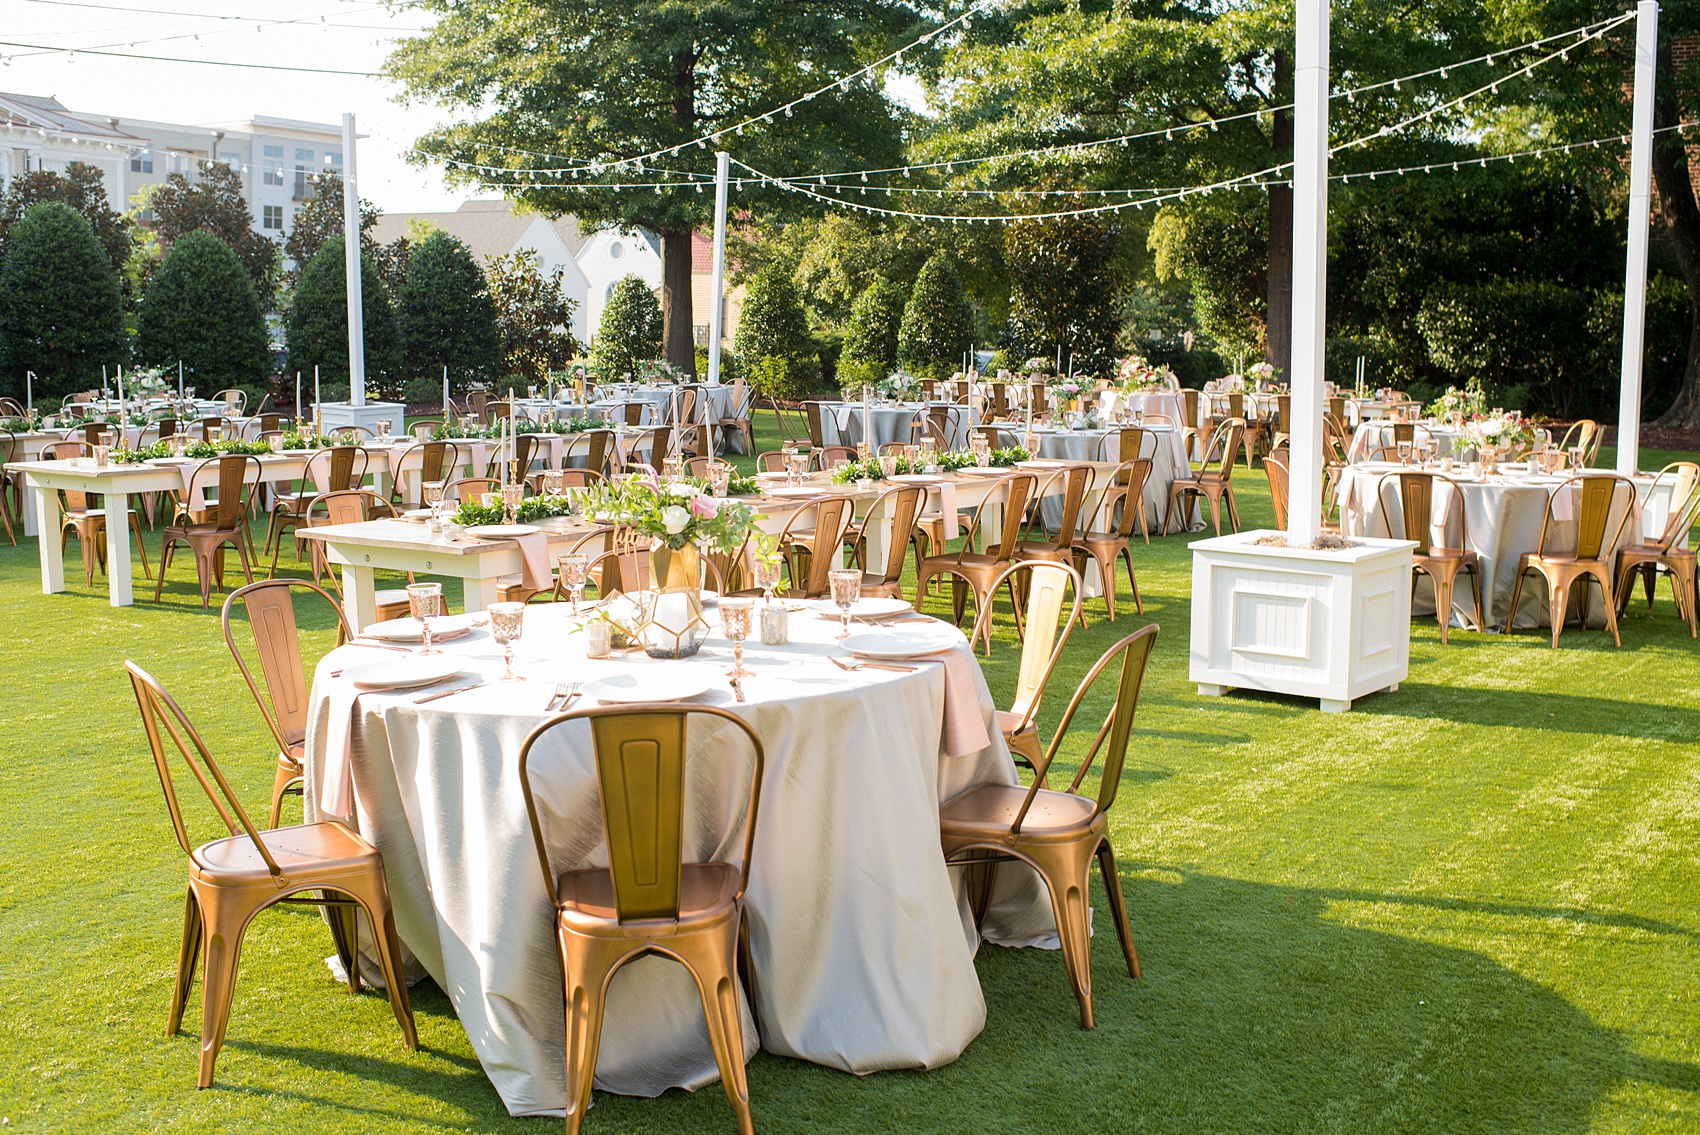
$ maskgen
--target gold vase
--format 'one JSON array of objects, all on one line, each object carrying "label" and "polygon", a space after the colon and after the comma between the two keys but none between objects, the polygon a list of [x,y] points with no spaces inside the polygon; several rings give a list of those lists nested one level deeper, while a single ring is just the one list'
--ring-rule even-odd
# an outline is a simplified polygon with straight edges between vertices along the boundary
[{"label": "gold vase", "polygon": [[655,593],[654,605],[648,620],[639,633],[646,654],[655,658],[674,659],[690,657],[698,652],[709,631],[701,597],[704,568],[700,550],[694,545],[673,549],[658,539],[650,550],[650,587]]}]

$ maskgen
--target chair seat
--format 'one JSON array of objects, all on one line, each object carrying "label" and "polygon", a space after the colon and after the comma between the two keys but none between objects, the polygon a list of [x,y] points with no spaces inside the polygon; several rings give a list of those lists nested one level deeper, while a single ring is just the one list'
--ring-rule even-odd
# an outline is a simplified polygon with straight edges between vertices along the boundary
[{"label": "chair seat", "polygon": [[1519,557],[1519,568],[1546,566],[1573,566],[1585,564],[1602,565],[1606,562],[1603,558],[1579,558],[1575,553],[1554,553],[1544,554],[1536,552],[1527,552]]},{"label": "chair seat", "polygon": [[727,863],[681,864],[678,920],[661,919],[618,922],[611,871],[605,868],[566,872],[557,879],[557,903],[562,926],[583,934],[625,938],[645,936],[651,932],[658,937],[671,936],[678,931],[704,928],[737,916],[736,898],[740,877],[737,868]]},{"label": "chair seat", "polygon": [[[378,855],[377,850],[359,835],[344,825],[336,822],[321,822],[259,831],[259,836],[285,875],[307,870],[319,877],[339,869],[368,870]],[[271,883],[271,875],[258,851],[246,835],[214,840],[197,849],[193,857],[200,874],[220,884]]]},{"label": "chair seat", "polygon": [[997,723],[1007,742],[1012,738],[1019,736],[1023,737],[1030,735],[1037,737],[1036,725],[1031,721],[1022,726],[1022,714],[1000,709],[995,711]]},{"label": "chair seat", "polygon": [[1694,550],[1672,547],[1664,547],[1648,544],[1629,544],[1616,549],[1619,556],[1651,559],[1664,557],[1673,558],[1696,558],[1697,554]]},{"label": "chair seat", "polygon": [[1413,558],[1420,559],[1442,560],[1455,559],[1466,562],[1475,562],[1480,558],[1474,550],[1431,546],[1427,552],[1418,554]]},{"label": "chair seat", "polygon": [[[1017,785],[984,785],[960,794],[942,806],[940,814],[941,828],[951,837],[1003,841],[1030,789]],[[1075,840],[1095,824],[1104,825],[1102,815],[1094,821],[1096,801],[1071,793],[1040,789],[1022,825],[1021,838],[1032,840]]]}]

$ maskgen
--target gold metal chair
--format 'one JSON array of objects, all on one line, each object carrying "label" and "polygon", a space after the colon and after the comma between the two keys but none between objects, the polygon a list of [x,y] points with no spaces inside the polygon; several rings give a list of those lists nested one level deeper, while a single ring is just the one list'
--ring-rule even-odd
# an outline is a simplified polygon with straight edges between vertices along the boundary
[{"label": "gold metal chair", "polygon": [[[1633,482],[1616,474],[1593,473],[1570,478],[1550,490],[1537,551],[1519,556],[1517,579],[1503,632],[1509,634],[1513,628],[1525,576],[1532,571],[1543,577],[1548,587],[1553,648],[1557,646],[1564,624],[1569,593],[1580,587],[1579,615],[1584,629],[1587,622],[1590,580],[1599,584],[1604,602],[1607,626],[1617,646],[1621,646],[1610,560],[1606,557],[1612,554],[1632,513],[1636,492]],[[1571,486],[1579,486],[1579,501],[1575,502],[1576,546],[1574,552],[1560,553],[1548,550],[1554,522],[1554,503],[1559,493],[1573,491]],[[1620,488],[1628,491],[1619,520],[1607,539],[1607,531]]]},{"label": "gold metal chair", "polygon": [[1239,521],[1231,480],[1244,432],[1244,423],[1230,418],[1215,429],[1208,444],[1202,468],[1190,476],[1177,477],[1172,483],[1168,508],[1165,513],[1164,533],[1171,531],[1176,502],[1186,498],[1182,513],[1184,531],[1193,502],[1201,495],[1209,500],[1215,535],[1220,535],[1221,509],[1225,499],[1232,529],[1238,531]]},{"label": "gold metal chair", "polygon": [[1700,604],[1697,600],[1697,568],[1695,551],[1687,547],[1690,530],[1700,515],[1700,466],[1692,462],[1673,462],[1659,472],[1648,495],[1649,500],[1667,480],[1671,486],[1671,502],[1665,527],[1657,539],[1623,546],[1616,551],[1614,566],[1617,582],[1616,609],[1620,619],[1625,610],[1637,576],[1642,578],[1649,610],[1653,607],[1656,578],[1661,569],[1669,574],[1679,616],[1689,623],[1692,637],[1700,637]]},{"label": "gold metal chair", "polygon": [[[869,508],[866,522],[852,524],[846,533],[847,542],[853,545],[854,562],[864,567],[861,594],[866,597],[902,598],[902,575],[909,548],[915,545],[918,561],[920,557],[918,536],[915,526],[926,493],[919,485],[904,485],[882,493]],[[889,509],[890,533],[885,564],[879,572],[868,571],[867,555],[866,524],[886,514]]]},{"label": "gold metal chair", "polygon": [[829,595],[829,571],[841,565],[846,533],[855,516],[854,502],[851,497],[833,495],[807,501],[787,521],[778,538],[778,544],[787,564],[791,593],[800,598],[820,598]]},{"label": "gold metal chair", "polygon": [[[1090,464],[1073,464],[1050,473],[1040,486],[1022,539],[1013,556],[1018,560],[1045,560],[1058,563],[1071,563],[1075,559],[1077,534],[1087,492],[1093,479],[1094,469]],[[1057,526],[1054,532],[1047,530],[1044,524],[1044,504],[1060,483],[1062,503]],[[1034,523],[1040,524],[1043,537],[1036,539],[1031,535]]]},{"label": "gold metal chair", "polygon": [[732,396],[728,414],[714,419],[711,424],[717,432],[716,452],[723,452],[727,449],[730,436],[741,437],[743,452],[751,454],[754,450],[753,426],[754,390],[740,375],[732,385]]},{"label": "gold metal chair", "polygon": [[496,478],[484,477],[469,477],[455,480],[445,486],[444,501],[454,503],[477,503],[482,494],[488,492],[501,492],[502,482]]},{"label": "gold metal chair", "polygon": [[[427,440],[418,442],[405,450],[393,461],[391,503],[411,508],[423,507],[423,486],[427,483],[451,480],[468,460],[460,445],[452,441],[435,441]],[[410,502],[404,495],[404,483],[409,473],[416,474],[417,492]]]},{"label": "gold metal chair", "polygon": [[[1031,785],[983,785],[956,796],[940,808],[941,839],[946,861],[969,857],[985,875],[974,891],[976,924],[982,923],[992,888],[992,876],[997,858],[1012,858],[1028,863],[1044,880],[1050,894],[1067,972],[1079,1003],[1082,1028],[1094,1028],[1090,977],[1089,873],[1095,855],[1104,880],[1112,919],[1132,978],[1141,976],[1110,839],[1107,815],[1117,795],[1141,685],[1158,627],[1153,623],[1117,642],[1092,666],[1066,708]],[[1041,786],[1082,703],[1099,678],[1119,660],[1115,702],[1066,791],[1053,791]],[[1101,751],[1104,757],[1097,800],[1081,795],[1078,790]]]},{"label": "gold metal chair", "polygon": [[[1000,506],[997,491],[989,493],[976,510],[960,549],[954,553],[943,552],[927,556],[917,564],[918,587],[914,605],[918,610],[935,577],[951,576],[953,610],[956,624],[960,625],[969,589],[974,593],[976,614],[991,601],[993,583],[1002,577],[1003,570],[1015,557],[1029,503],[1036,499],[1037,479],[1033,473],[1017,472],[998,482],[1004,497]],[[984,553],[972,551],[977,534],[990,510],[1002,507],[1002,530],[997,544]],[[989,627],[985,640],[986,652],[990,653]]]},{"label": "gold metal chair", "polygon": [[807,429],[807,434],[810,446],[817,449],[825,447],[823,416],[823,408],[820,402],[812,400],[802,402]]},{"label": "gold metal chair", "polygon": [[342,491],[358,486],[364,479],[370,456],[364,448],[356,445],[338,445],[318,450],[308,457],[296,490],[274,491],[265,549],[273,553],[272,573],[275,577],[277,557],[284,532],[295,527],[305,513],[310,502],[321,491],[317,484],[320,476],[324,478],[324,491]]},{"label": "gold metal chair", "polygon": [[1402,523],[1401,538],[1414,542],[1412,587],[1414,591],[1416,571],[1429,575],[1433,583],[1442,644],[1447,644],[1455,584],[1461,572],[1470,572],[1477,630],[1486,630],[1481,564],[1478,554],[1470,549],[1433,543],[1431,536],[1434,498],[1439,484],[1447,486],[1451,494],[1439,526],[1444,541],[1455,508],[1461,533],[1468,533],[1467,513],[1463,493],[1455,482],[1442,475],[1417,471],[1387,473],[1377,481],[1376,494],[1387,536],[1393,538],[1391,511],[1383,491],[1390,479],[1398,485],[1398,507]]},{"label": "gold metal chair", "polygon": [[[303,521],[306,527],[353,524],[377,519],[394,518],[395,511],[382,495],[371,489],[351,489],[338,492],[322,494],[311,502]],[[406,617],[410,610],[410,603],[405,589],[387,589],[375,591],[373,618],[376,623]],[[326,557],[323,544],[313,540],[310,544],[309,558],[315,584],[324,574],[340,600],[343,596],[337,574]],[[413,573],[408,572],[408,581],[413,582]]]},{"label": "gold metal chair", "polygon": [[[203,1005],[198,1087],[210,1087],[226,1031],[243,936],[253,916],[279,903],[306,904],[330,908],[333,939],[354,993],[360,988],[356,910],[363,910],[370,921],[391,1007],[409,1050],[417,1047],[417,1038],[381,856],[376,849],[340,822],[319,822],[263,831],[256,829],[186,714],[156,680],[131,661],[125,661],[177,840],[190,862],[183,931],[166,1035],[179,1033],[199,954],[203,970]],[[192,845],[172,775],[163,735],[169,738],[209,799],[228,835],[197,846]],[[303,891],[320,891],[318,897],[299,897]]]},{"label": "gold metal chair", "polygon": [[[697,985],[722,1084],[743,1135],[753,1135],[742,1038],[738,966],[746,891],[760,799],[764,751],[756,731],[735,714],[717,708],[645,705],[588,709],[547,719],[527,736],[518,755],[518,770],[545,885],[556,910],[557,937],[565,983],[567,1100],[566,1130],[578,1135],[590,1104],[607,991],[615,974],[627,962],[653,953],[683,964]],[[558,870],[553,866],[533,786],[532,758],[539,741],[562,724],[583,720],[590,725],[609,867]],[[689,862],[685,831],[686,765],[702,759],[700,730],[694,747],[686,744],[692,718],[746,738],[753,754],[740,862]]]},{"label": "gold metal chair", "polygon": [[572,437],[563,456],[563,467],[569,467],[576,458],[584,457],[584,467],[604,477],[611,474],[613,456],[617,451],[615,431],[604,429],[595,429],[582,432]]},{"label": "gold metal chair", "polygon": [[1558,448],[1566,453],[1573,447],[1583,448],[1583,465],[1591,466],[1596,457],[1603,438],[1603,431],[1600,430],[1597,422],[1591,419],[1580,419],[1572,424],[1563,436]]},{"label": "gold metal chair", "polygon": [[492,447],[487,463],[486,478],[504,478],[507,471],[504,466],[509,460],[513,463],[521,482],[528,475],[536,455],[538,435],[534,433],[515,433],[511,440],[511,445]]},{"label": "gold metal chair", "polygon": [[[91,495],[78,490],[60,490],[62,520],[59,535],[62,555],[68,544],[68,536],[77,535],[85,576],[85,586],[92,587],[94,569],[97,563],[104,574],[107,569],[107,520],[103,504],[96,504]],[[88,448],[87,442],[66,440],[44,444],[39,455],[39,460],[60,460],[82,456]],[[128,510],[128,522],[142,561],[145,577],[153,579],[136,509]]]},{"label": "gold metal chair", "polygon": [[[278,827],[284,795],[302,793],[305,743],[309,705],[308,677],[302,659],[295,602],[297,593],[320,596],[333,614],[338,631],[337,646],[353,636],[338,600],[316,584],[302,579],[261,580],[231,592],[220,611],[224,637],[239,670],[279,747],[268,824],[269,829]],[[233,615],[240,604],[251,632],[267,693],[263,694],[238,646],[233,628]]]},{"label": "gold metal chair", "polygon": [[[1136,426],[1121,428],[1116,435],[1106,434],[1100,441],[1099,462],[1116,461],[1120,464],[1112,484],[1125,488],[1132,473],[1131,466],[1142,459],[1146,461],[1148,481],[1149,467],[1155,455],[1158,435],[1151,430]],[[1142,487],[1138,495],[1129,494],[1127,498],[1136,508],[1136,514],[1145,543],[1149,544],[1149,525]],[[1110,446],[1113,437],[1116,443],[1115,455],[1111,457]]]},{"label": "gold metal chair", "polygon": [[[192,474],[187,490],[179,490],[175,519],[163,529],[160,572],[156,582],[156,602],[160,601],[173,549],[180,544],[189,549],[194,558],[203,607],[209,606],[210,586],[214,580],[222,590],[225,549],[232,546],[238,553],[246,581],[255,582],[247,548],[253,543],[245,525],[251,496],[263,473],[263,467],[255,456],[229,454],[204,461]],[[205,489],[204,473],[215,472],[218,499],[205,508],[195,509],[195,493]]]},{"label": "gold metal chair", "polygon": [[1107,615],[1112,622],[1115,618],[1115,563],[1119,557],[1126,566],[1132,595],[1138,612],[1143,614],[1143,607],[1131,554],[1131,537],[1136,517],[1143,524],[1143,494],[1150,475],[1152,462],[1149,458],[1122,461],[1106,488],[1097,512],[1107,518],[1115,516],[1115,504],[1120,501],[1122,508],[1121,516],[1113,532],[1085,531],[1074,542],[1075,568],[1083,573],[1087,556],[1095,561],[1106,601]]},{"label": "gold metal chair", "polygon": [[[1030,560],[1008,564],[991,586],[991,594],[1006,582],[1021,581],[1016,590],[1025,595],[1025,610],[1016,613],[1022,648],[1011,709],[996,711],[999,727],[1016,760],[1037,771],[1044,757],[1034,720],[1047,683],[1075,626],[1079,623],[1082,603],[1081,575],[1071,566],[1051,561]],[[995,605],[987,602],[978,613],[971,641],[989,636]]]}]

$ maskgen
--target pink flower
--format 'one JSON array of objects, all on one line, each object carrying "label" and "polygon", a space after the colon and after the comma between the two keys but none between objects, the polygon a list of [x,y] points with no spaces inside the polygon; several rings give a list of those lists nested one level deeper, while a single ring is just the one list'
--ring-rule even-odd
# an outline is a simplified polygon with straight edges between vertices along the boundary
[{"label": "pink flower", "polygon": [[689,506],[694,514],[701,519],[710,519],[717,515],[719,508],[717,500],[704,494],[700,494],[690,498]]}]

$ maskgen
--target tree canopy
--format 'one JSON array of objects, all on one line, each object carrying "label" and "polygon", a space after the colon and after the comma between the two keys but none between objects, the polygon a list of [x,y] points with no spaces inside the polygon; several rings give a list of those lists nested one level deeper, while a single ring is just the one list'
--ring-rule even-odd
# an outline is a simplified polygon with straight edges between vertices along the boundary
[{"label": "tree canopy", "polygon": [[259,296],[247,267],[235,252],[209,231],[191,231],[174,240],[158,269],[151,275],[138,312],[138,355],[147,365],[168,366],[180,361],[204,384],[225,386],[260,383],[270,372],[269,339]]},{"label": "tree canopy", "polygon": [[278,244],[254,230],[250,207],[243,193],[240,172],[225,163],[201,161],[197,180],[191,181],[184,173],[173,173],[147,196],[147,204],[154,214],[152,230],[166,252],[184,235],[194,232],[209,232],[235,254],[249,276],[263,309],[271,307],[280,261]]},{"label": "tree canopy", "polygon": [[484,274],[465,245],[447,232],[433,232],[410,251],[406,279],[397,297],[397,317],[410,375],[439,375],[446,366],[452,379],[462,382],[496,377],[502,358],[497,332],[496,309]]},{"label": "tree canopy", "polygon": [[98,380],[101,365],[113,366],[126,361],[119,275],[89,218],[63,201],[48,200],[29,206],[10,228],[0,272],[0,391],[22,397],[25,370],[36,371],[36,393],[54,397],[88,388]]}]

